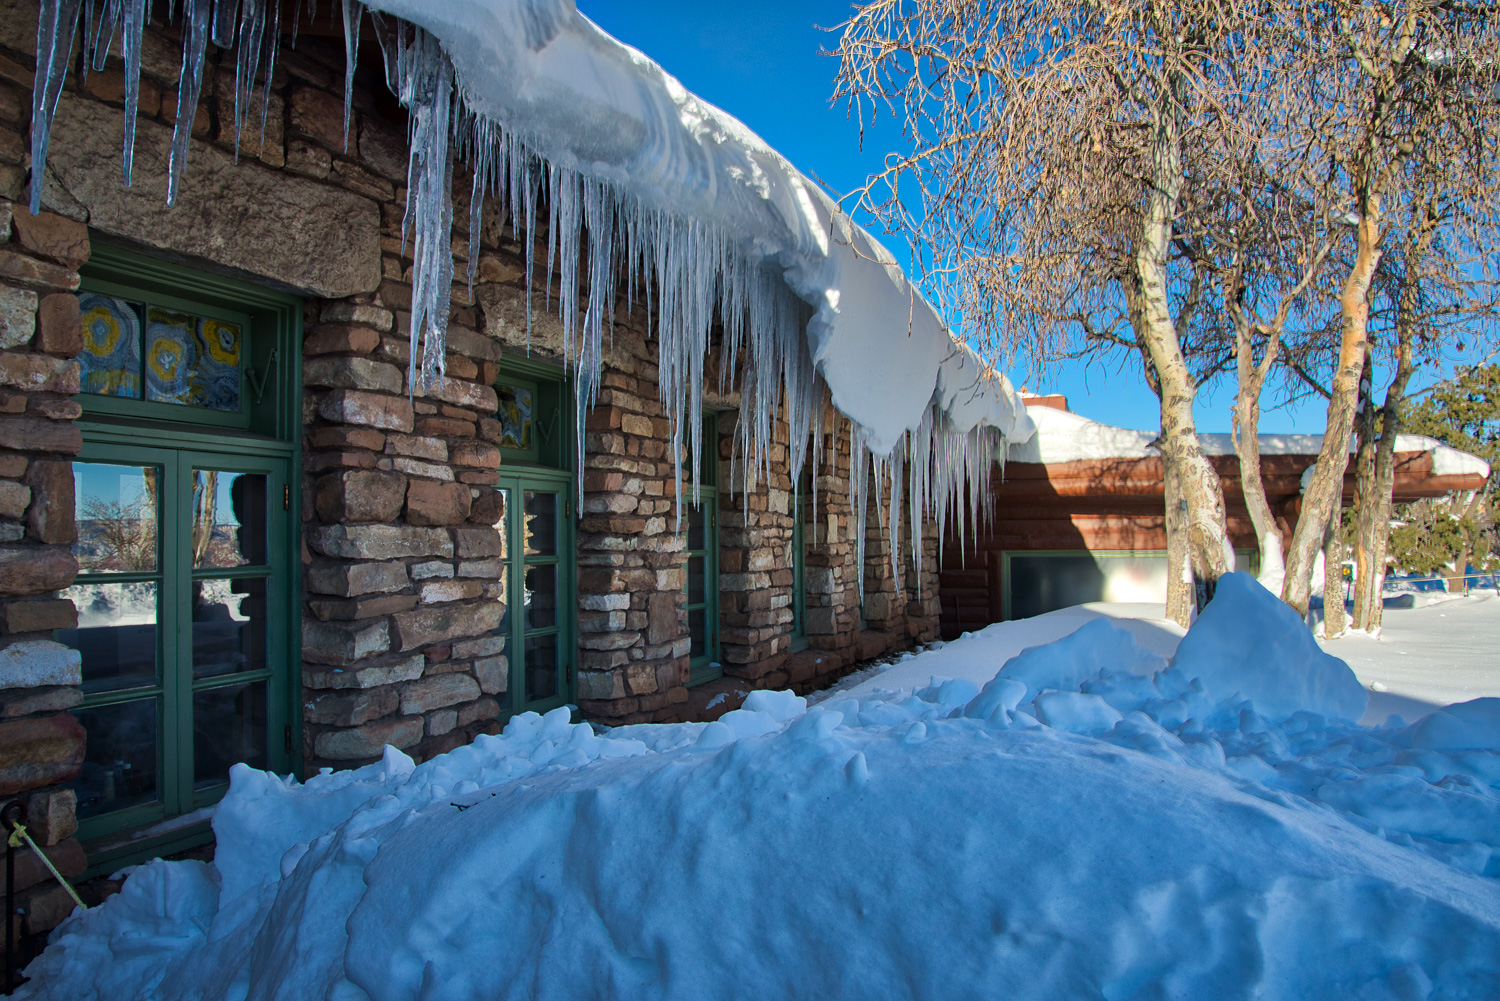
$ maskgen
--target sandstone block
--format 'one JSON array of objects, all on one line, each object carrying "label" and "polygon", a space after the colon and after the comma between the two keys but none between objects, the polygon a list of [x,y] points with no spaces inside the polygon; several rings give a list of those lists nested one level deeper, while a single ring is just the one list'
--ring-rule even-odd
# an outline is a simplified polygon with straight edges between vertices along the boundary
[{"label": "sandstone block", "polygon": [[0,717],[11,718],[64,711],[77,707],[83,701],[83,690],[77,686],[0,689]]},{"label": "sandstone block", "polygon": [[577,675],[577,693],[579,699],[608,700],[624,698],[626,694],[623,680],[619,673],[614,671],[605,672],[579,671]]},{"label": "sandstone block", "polygon": [[486,558],[488,559],[465,560],[460,562],[458,572],[460,576],[493,580],[497,580],[502,576],[504,563],[498,558]]},{"label": "sandstone block", "polygon": [[73,836],[77,829],[76,810],[76,793],[71,789],[55,789],[30,795],[27,801],[25,822],[36,843],[47,846],[56,845]]},{"label": "sandstone block", "polygon": [[346,449],[355,448],[379,451],[384,447],[386,436],[381,432],[365,428],[364,427],[322,427],[314,429],[308,435],[310,447],[317,449]]},{"label": "sandstone block", "polygon": [[26,204],[14,204],[12,223],[18,242],[30,252],[57,262],[75,270],[89,259],[91,251],[86,224],[46,211],[32,216]]},{"label": "sandstone block", "polygon": [[393,394],[400,394],[405,384],[400,372],[394,365],[361,357],[317,356],[306,359],[303,369],[304,384],[308,386],[363,390]]},{"label": "sandstone block", "polygon": [[420,589],[420,599],[422,604],[434,604],[476,598],[483,594],[483,585],[477,580],[439,580],[423,584]]},{"label": "sandstone block", "polygon": [[58,590],[70,586],[78,570],[77,561],[66,547],[58,546],[0,546],[0,593],[9,596],[29,595]]},{"label": "sandstone block", "polygon": [[[37,831],[33,829],[33,822],[29,811],[21,820],[38,845],[43,847],[44,854],[64,876],[71,879],[83,873],[87,867],[86,857],[79,842],[70,837],[47,845],[37,838]],[[15,860],[15,888],[18,892],[53,879],[51,873],[33,851],[26,849],[17,852]],[[0,867],[0,894],[6,889],[3,867]]]},{"label": "sandstone block", "polygon": [[76,455],[82,447],[81,430],[72,423],[27,416],[7,416],[0,418],[0,448],[26,452],[40,452]]},{"label": "sandstone block", "polygon": [[502,654],[479,658],[474,661],[473,669],[481,690],[486,694],[496,694],[506,692],[508,685],[508,657]]},{"label": "sandstone block", "polygon": [[498,408],[498,397],[494,388],[458,379],[450,378],[443,380],[439,385],[428,387],[426,394],[428,398],[487,413],[494,413]]},{"label": "sandstone block", "polygon": [[28,688],[44,686],[81,686],[81,656],[78,651],[49,640],[27,640],[0,649],[0,688]]},{"label": "sandstone block", "polygon": [[403,656],[387,656],[374,659],[351,668],[305,666],[303,672],[304,687],[320,689],[368,689],[413,680],[421,676],[425,666],[425,656],[419,654]]},{"label": "sandstone block", "polygon": [[580,609],[592,611],[622,611],[630,609],[631,595],[620,593],[584,595],[580,598]]},{"label": "sandstone block", "polygon": [[449,467],[405,457],[398,457],[390,461],[392,467],[410,475],[448,482],[454,481],[453,471]]},{"label": "sandstone block", "polygon": [[400,558],[430,556],[450,558],[454,555],[454,545],[447,529],[436,528],[380,525],[328,525],[313,529],[308,534],[308,545],[316,552],[333,557],[358,560],[384,560]]},{"label": "sandstone block", "polygon": [[412,564],[408,569],[412,580],[426,580],[434,578],[452,578],[454,574],[453,563],[437,561],[430,561],[421,563]]},{"label": "sandstone block", "polygon": [[387,454],[413,457],[441,462],[448,461],[448,445],[443,441],[434,437],[415,435],[393,435],[387,437],[385,450]]},{"label": "sandstone block", "polygon": [[314,740],[314,752],[316,756],[331,760],[350,760],[379,757],[387,744],[402,749],[411,747],[423,738],[424,722],[419,718],[398,718],[367,723],[356,728],[319,733]]},{"label": "sandstone block", "polygon": [[334,423],[354,424],[383,429],[410,432],[414,419],[411,403],[406,398],[348,389],[338,389],[326,394],[318,404],[318,413],[324,419]]},{"label": "sandstone block", "polygon": [[344,470],[320,477],[314,485],[314,502],[319,518],[326,523],[334,524],[388,522],[395,520],[400,513],[406,490],[406,479],[401,473],[372,470]]},{"label": "sandstone block", "polygon": [[309,600],[309,607],[320,620],[357,620],[387,615],[414,607],[419,600],[416,595],[381,594],[377,595],[335,600],[317,599]]},{"label": "sandstone block", "polygon": [[467,674],[449,673],[428,676],[401,686],[401,712],[405,715],[417,715],[480,697],[481,693],[478,683]]},{"label": "sandstone block", "polygon": [[0,248],[0,277],[22,284],[40,287],[48,290],[73,291],[79,287],[79,277],[75,270],[25,255],[15,251]]},{"label": "sandstone block", "polygon": [[[324,298],[337,298],[374,290],[380,281],[379,212],[374,202],[351,192],[278,171],[248,168],[236,164],[232,153],[194,140],[174,206],[166,204],[167,170],[136,170],[131,189],[121,188],[122,169],[118,110],[65,92],[59,105],[47,167],[48,196],[73,201],[86,208],[91,228],[191,258],[208,260]],[[138,121],[134,155],[138,164],[166,164],[170,153],[171,129],[143,118]]]},{"label": "sandstone block", "polygon": [[454,530],[458,555],[462,558],[500,557],[504,555],[503,539],[499,532],[491,528],[459,528]]},{"label": "sandstone block", "polygon": [[70,545],[77,540],[75,516],[75,485],[71,463],[66,461],[38,460],[31,463],[23,480],[32,490],[32,502],[27,512],[27,528],[32,537],[44,543]]},{"label": "sandstone block", "polygon": [[498,448],[486,442],[468,441],[454,446],[451,451],[451,461],[456,465],[489,470],[499,468],[501,461],[501,455]]},{"label": "sandstone block", "polygon": [[57,629],[71,629],[77,627],[77,613],[73,601],[66,599],[44,599],[11,601],[0,605],[0,632],[11,634],[38,632],[46,632]]},{"label": "sandstone block", "polygon": [[315,566],[307,572],[307,589],[314,593],[350,597],[372,593],[382,593],[402,590],[409,582],[406,566],[401,563],[368,563]]},{"label": "sandstone block", "polygon": [[499,715],[500,709],[498,702],[491,698],[480,698],[457,708],[457,725],[464,726],[483,720],[493,719]]},{"label": "sandstone block", "polygon": [[393,618],[401,650],[405,651],[443,641],[474,636],[491,632],[498,628],[504,607],[494,602],[479,603],[438,605],[397,614]]},{"label": "sandstone block", "polygon": [[506,645],[506,638],[502,635],[491,635],[457,642],[452,645],[452,656],[458,659],[475,658],[482,658],[503,652]]},{"label": "sandstone block", "polygon": [[394,713],[400,704],[400,697],[394,685],[375,688],[311,693],[303,702],[303,717],[306,722],[345,727],[362,725],[368,722]]},{"label": "sandstone block", "polygon": [[84,757],[85,733],[81,723],[69,713],[60,713],[54,716],[0,723],[0,795],[9,795],[29,789],[67,783],[77,776]]},{"label": "sandstone block", "polygon": [[380,334],[372,328],[345,324],[329,324],[315,328],[304,340],[303,355],[310,356],[330,354],[370,354],[380,343]]},{"label": "sandstone block", "polygon": [[351,323],[366,326],[380,332],[387,332],[392,329],[394,322],[394,313],[375,304],[346,302],[325,303],[319,316],[323,322]]},{"label": "sandstone block", "polygon": [[454,730],[457,725],[457,711],[453,709],[440,709],[426,716],[426,731],[429,736],[441,736]]},{"label": "sandstone block", "polygon": [[29,936],[43,934],[53,929],[74,912],[76,906],[68,892],[60,885],[45,882],[23,892],[17,897],[18,909],[23,915],[20,926],[21,934]]},{"label": "sandstone block", "polygon": [[679,629],[676,594],[668,592],[651,593],[647,600],[648,625],[647,630],[647,642],[652,645],[659,645],[677,638]]},{"label": "sandstone block", "polygon": [[381,619],[370,622],[324,622],[313,619],[304,619],[302,625],[303,659],[311,663],[338,665],[348,665],[367,657],[385,652],[391,647],[387,620]]},{"label": "sandstone block", "polygon": [[657,686],[656,672],[653,666],[642,664],[633,664],[626,667],[626,685],[630,694],[639,696],[655,693]]},{"label": "sandstone block", "polygon": [[0,348],[13,348],[22,346],[30,342],[35,332],[38,308],[38,297],[36,292],[8,286],[0,286]]},{"label": "sandstone block", "polygon": [[31,500],[31,487],[9,480],[2,480],[0,484],[0,518],[11,520],[20,520]]},{"label": "sandstone block", "polygon": [[466,521],[471,509],[472,497],[469,486],[459,484],[412,480],[407,489],[406,502],[408,523],[418,526],[434,526],[457,525]]}]

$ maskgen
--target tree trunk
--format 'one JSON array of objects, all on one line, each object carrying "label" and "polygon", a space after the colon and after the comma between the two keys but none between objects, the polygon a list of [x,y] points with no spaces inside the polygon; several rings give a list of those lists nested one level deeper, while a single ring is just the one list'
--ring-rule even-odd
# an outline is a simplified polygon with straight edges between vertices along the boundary
[{"label": "tree trunk", "polygon": [[1357,232],[1356,259],[1341,292],[1342,331],[1338,364],[1330,390],[1327,425],[1315,472],[1303,498],[1302,513],[1295,530],[1288,558],[1283,598],[1304,617],[1308,610],[1311,570],[1328,521],[1341,504],[1343,479],[1349,462],[1349,446],[1367,347],[1368,295],[1379,257],[1379,197],[1367,198]]},{"label": "tree trunk", "polygon": [[1345,586],[1342,573],[1344,550],[1341,528],[1341,508],[1335,508],[1327,529],[1324,541],[1324,639],[1334,639],[1347,632],[1347,619],[1345,607]]},{"label": "tree trunk", "polygon": [[1392,511],[1396,444],[1401,428],[1401,410],[1406,388],[1413,370],[1410,336],[1403,332],[1396,368],[1381,411],[1381,431],[1375,450],[1373,480],[1368,493],[1368,503],[1361,497],[1356,516],[1356,571],[1353,627],[1377,634],[1383,623],[1383,590]]},{"label": "tree trunk", "polygon": [[1182,184],[1181,130],[1174,108],[1164,111],[1157,122],[1153,145],[1153,185],[1144,214],[1142,232],[1134,254],[1134,278],[1138,292],[1137,332],[1159,381],[1161,429],[1158,445],[1168,476],[1175,476],[1180,502],[1185,500],[1188,561],[1193,574],[1195,603],[1200,610],[1212,598],[1217,579],[1232,568],[1227,558],[1225,506],[1219,477],[1204,454],[1197,435],[1193,411],[1197,387],[1189,371],[1169,304],[1167,266],[1173,227]]},{"label": "tree trunk", "polygon": [[[1237,359],[1238,387],[1232,423],[1233,440],[1238,460],[1243,498],[1257,537],[1260,561],[1260,580],[1279,592],[1284,574],[1284,562],[1281,534],[1268,501],[1262,474],[1258,437],[1259,402],[1264,380],[1264,369],[1254,364],[1252,336],[1247,324],[1239,323],[1237,334]],[[1277,340],[1273,338],[1266,348],[1265,368],[1274,360]]]},{"label": "tree trunk", "polygon": [[1168,567],[1166,617],[1186,628],[1191,624],[1194,599],[1188,544],[1187,525],[1176,467],[1164,464],[1164,493]]},{"label": "tree trunk", "polygon": [[1377,505],[1376,492],[1377,415],[1373,399],[1373,377],[1372,352],[1367,352],[1359,390],[1359,401],[1355,424],[1356,446],[1354,461],[1355,471],[1355,488],[1353,507],[1355,512],[1354,569],[1356,584],[1354,617],[1357,629],[1360,618],[1359,589],[1369,576],[1370,568],[1367,564],[1371,552],[1360,543],[1365,527],[1363,523]]}]

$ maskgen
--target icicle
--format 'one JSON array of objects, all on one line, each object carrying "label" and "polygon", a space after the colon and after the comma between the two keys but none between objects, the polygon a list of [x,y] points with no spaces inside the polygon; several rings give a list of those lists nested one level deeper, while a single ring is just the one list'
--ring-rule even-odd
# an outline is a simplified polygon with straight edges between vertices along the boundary
[{"label": "icicle", "polygon": [[114,44],[114,39],[123,11],[123,0],[105,0],[100,10],[100,19],[90,43],[90,49],[92,53],[92,68],[96,71],[101,71],[106,67],[108,55]]},{"label": "icicle", "polygon": [[277,0],[272,3],[272,18],[270,36],[265,64],[261,106],[259,141],[260,146],[264,147],[267,122],[273,84],[275,66],[279,51],[281,32],[281,3]]},{"label": "icicle", "polygon": [[56,113],[79,18],[79,0],[42,0],[38,14],[36,74],[33,87],[32,174],[30,209],[32,214],[40,213],[45,174],[44,170],[52,123]]},{"label": "icicle", "polygon": [[236,81],[234,115],[235,157],[238,161],[241,136],[244,123],[249,114],[260,57],[265,25],[265,0],[243,0],[237,44]]},{"label": "icicle", "polygon": [[169,165],[167,202],[174,205],[189,149],[192,127],[200,97],[204,60],[215,0],[184,0],[184,42],[177,108]]},{"label": "icicle", "polygon": [[346,59],[343,128],[344,132],[344,152],[348,151],[349,135],[352,107],[352,96],[359,41],[359,35],[364,7],[358,0],[343,0],[342,6]]},{"label": "icicle", "polygon": [[232,49],[235,44],[238,19],[239,0],[215,0],[214,17],[211,38],[216,47],[223,49]]},{"label": "icicle", "polygon": [[125,187],[131,187],[134,147],[139,99],[139,84],[142,42],[149,0],[124,0],[124,20],[121,26],[122,54],[124,65],[124,100],[123,181]]}]

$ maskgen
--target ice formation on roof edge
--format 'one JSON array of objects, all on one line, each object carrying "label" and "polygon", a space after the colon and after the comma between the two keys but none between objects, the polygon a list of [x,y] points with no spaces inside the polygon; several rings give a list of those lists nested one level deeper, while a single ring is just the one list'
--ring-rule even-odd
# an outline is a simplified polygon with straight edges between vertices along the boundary
[{"label": "ice formation on roof edge", "polygon": [[[967,505],[971,527],[988,511],[990,469],[1008,435],[1025,437],[1031,424],[1005,382],[951,336],[883,250],[779,157],[733,119],[699,101],[715,128],[785,173],[809,219],[825,204],[828,232],[812,234],[827,256],[830,238],[905,291],[910,314],[905,339],[936,326],[948,344],[933,373],[937,382],[914,425],[893,428],[883,411],[902,409],[890,399],[856,417],[850,413],[850,378],[840,376],[832,393],[823,375],[849,363],[848,336],[840,352],[808,331],[808,296],[837,304],[841,289],[802,274],[797,295],[792,273],[807,270],[804,262],[781,263],[789,254],[767,252],[764,240],[728,229],[716,218],[678,215],[648,203],[630,184],[553,161],[474,105],[439,38],[418,26],[396,18],[380,32],[389,85],[411,113],[409,180],[403,235],[413,240],[412,389],[442,380],[453,268],[451,183],[455,148],[473,167],[468,281],[472,285],[483,197],[507,198],[514,228],[533,232],[543,183],[549,210],[547,292],[555,256],[559,265],[564,355],[574,366],[578,452],[584,451],[584,416],[597,398],[605,321],[613,323],[618,278],[624,273],[628,301],[639,281],[656,306],[662,404],[667,414],[679,495],[686,452],[695,488],[700,477],[702,389],[714,318],[724,326],[720,387],[745,350],[737,456],[748,496],[769,468],[772,423],[779,410],[789,426],[793,483],[809,458],[818,466],[825,399],[850,418],[851,484],[860,566],[863,562],[868,469],[899,587],[901,493],[909,498],[911,556],[920,590],[922,521],[935,515],[941,540],[951,506],[962,539]],[[100,0],[96,21],[94,0],[41,0],[32,141],[34,174],[43,176],[48,140],[80,14],[85,22],[85,67],[102,68],[120,28],[126,94],[125,183],[129,187],[142,32],[150,18],[151,0]],[[184,0],[183,62],[169,176],[169,203],[185,165],[207,40],[236,49],[235,135],[246,123],[260,65],[266,85],[272,79],[280,34],[279,5],[273,4],[268,40],[266,0]],[[682,87],[634,50],[626,50],[563,4],[549,13],[535,4],[522,11],[526,45],[539,50],[556,36],[567,14],[681,91]],[[356,0],[342,0],[348,61],[346,89],[351,87],[358,25],[364,7]],[[589,267],[587,306],[579,317],[579,267]],[[534,241],[527,240],[528,322],[530,318]],[[374,5],[408,14],[409,2],[382,0]],[[32,185],[32,211],[40,209],[41,185]]]}]

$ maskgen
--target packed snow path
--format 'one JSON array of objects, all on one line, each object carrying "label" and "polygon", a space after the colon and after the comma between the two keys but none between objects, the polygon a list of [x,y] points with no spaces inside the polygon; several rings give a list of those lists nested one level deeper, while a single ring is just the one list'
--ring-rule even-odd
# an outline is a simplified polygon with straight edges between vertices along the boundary
[{"label": "packed snow path", "polygon": [[118,896],[60,926],[19,997],[35,999],[328,999],[336,1001],[538,998],[1472,998],[1500,997],[1500,699],[1450,706],[1411,726],[1361,727],[1367,693],[1343,663],[1321,652],[1298,617],[1250,578],[1231,574],[1170,661],[1103,617],[1009,660],[987,684],[938,679],[915,691],[843,697],[809,709],[790,693],[757,692],[716,723],[626,727],[601,737],[563,712],[517,717],[504,732],[415,767],[400,751],[358,771],[321,775],[302,785],[238,765],[215,820],[216,862],[155,863],[135,870]]}]

